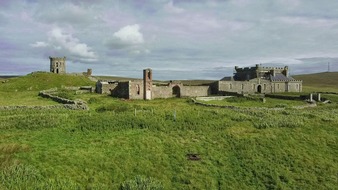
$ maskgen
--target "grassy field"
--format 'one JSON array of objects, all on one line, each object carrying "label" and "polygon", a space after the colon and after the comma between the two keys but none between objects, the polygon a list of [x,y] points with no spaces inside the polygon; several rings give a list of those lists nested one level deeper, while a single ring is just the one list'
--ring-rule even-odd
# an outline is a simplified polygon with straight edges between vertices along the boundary
[{"label": "grassy field", "polygon": [[223,105],[227,106],[246,107],[254,107],[273,108],[290,108],[296,106],[302,106],[307,104],[302,100],[284,100],[273,98],[265,98],[265,102],[263,104],[263,100],[259,98],[236,97],[231,97],[233,98],[228,98],[221,100],[201,101],[197,101],[199,102],[209,104],[218,105],[223,106]]},{"label": "grassy field", "polygon": [[[334,98],[333,103],[312,108],[298,110],[288,107],[284,110],[277,111],[267,110],[234,110],[204,107],[193,104],[189,99],[161,99],[150,101],[136,100],[122,100],[96,94],[73,94],[72,97],[82,99],[88,102],[90,111],[73,111],[64,109],[44,110],[28,109],[0,110],[0,189],[143,189],[139,186],[155,189],[335,189],[337,185],[338,161],[337,131],[338,119],[338,105],[334,95],[325,95]],[[13,96],[19,96],[31,104],[54,104],[48,100],[37,98],[36,102],[32,103],[37,91],[54,87],[62,87],[64,79],[68,81],[68,86],[93,84],[84,78],[71,80],[65,76],[57,76],[52,74],[38,73],[35,77],[29,76],[10,80],[6,83],[0,83],[0,93],[16,92]],[[15,98],[7,99],[2,97],[2,105],[14,105]],[[200,160],[190,160],[187,154],[197,154]],[[283,103],[289,105],[295,105],[289,102]],[[33,78],[40,78],[36,82]]]},{"label": "grassy field", "polygon": [[298,80],[303,80],[303,91],[308,92],[325,91],[329,91],[338,92],[338,82],[337,84],[338,78],[338,72],[325,72],[321,73],[312,74],[302,75],[298,75],[293,77]]}]

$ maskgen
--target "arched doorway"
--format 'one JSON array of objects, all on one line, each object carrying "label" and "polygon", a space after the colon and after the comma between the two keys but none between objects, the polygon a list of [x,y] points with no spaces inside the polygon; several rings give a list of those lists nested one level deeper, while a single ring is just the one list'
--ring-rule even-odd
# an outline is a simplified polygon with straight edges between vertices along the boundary
[{"label": "arched doorway", "polygon": [[57,67],[56,71],[57,75],[59,73],[59,69]]},{"label": "arched doorway", "polygon": [[176,87],[175,85],[172,89],[172,94],[174,97],[178,97],[179,99],[180,95],[180,87],[176,85]]},{"label": "arched doorway", "polygon": [[262,89],[261,85],[258,85],[257,87],[257,91],[258,93],[262,93]]}]

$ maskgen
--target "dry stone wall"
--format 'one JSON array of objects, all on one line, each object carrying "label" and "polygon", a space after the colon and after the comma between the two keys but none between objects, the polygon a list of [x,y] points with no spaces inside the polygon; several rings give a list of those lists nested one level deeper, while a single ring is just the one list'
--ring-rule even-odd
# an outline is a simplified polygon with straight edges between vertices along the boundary
[{"label": "dry stone wall", "polygon": [[74,110],[80,109],[81,110],[89,110],[89,108],[86,103],[85,101],[79,100],[70,100],[65,98],[59,97],[58,96],[53,93],[55,93],[57,89],[53,88],[55,89],[53,89],[42,91],[39,92],[39,96],[46,98],[48,98],[52,99],[52,100],[57,102],[63,104],[61,107]]}]

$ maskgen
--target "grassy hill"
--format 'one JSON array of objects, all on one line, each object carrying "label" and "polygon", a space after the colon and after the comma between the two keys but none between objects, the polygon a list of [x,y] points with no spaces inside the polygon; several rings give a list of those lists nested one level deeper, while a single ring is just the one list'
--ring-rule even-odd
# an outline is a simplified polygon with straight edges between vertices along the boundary
[{"label": "grassy hill", "polygon": [[56,74],[52,73],[44,72],[36,72],[23,76],[2,80],[7,82],[1,82],[0,85],[0,91],[10,91],[8,92],[15,91],[37,91],[44,90],[56,87],[59,88],[63,86],[76,86],[95,85],[95,82],[90,81],[87,77],[83,76],[65,75]]},{"label": "grassy hill", "polygon": [[52,105],[56,103],[52,101],[38,96],[37,95],[40,90],[45,90],[57,87],[57,88],[61,88],[63,86],[87,86],[89,85],[94,86],[96,82],[90,81],[87,77],[83,76],[65,75],[60,75],[52,73],[42,72],[35,72],[24,76],[9,78],[4,79],[0,80],[0,106],[3,105]]},{"label": "grassy hill", "polygon": [[303,90],[306,91],[329,91],[338,92],[338,72],[322,72],[324,73],[307,74],[303,75],[299,75],[293,76],[295,79],[299,80],[303,80]]}]

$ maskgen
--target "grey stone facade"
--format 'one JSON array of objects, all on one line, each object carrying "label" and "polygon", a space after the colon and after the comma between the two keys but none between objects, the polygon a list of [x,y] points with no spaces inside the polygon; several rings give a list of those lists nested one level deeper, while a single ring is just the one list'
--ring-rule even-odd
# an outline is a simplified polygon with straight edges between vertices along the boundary
[{"label": "grey stone facade", "polygon": [[217,82],[216,88],[218,89],[218,93],[222,94],[223,93],[230,92],[242,94],[265,93],[263,94],[286,92],[302,92],[302,81],[296,80],[289,75],[288,68],[287,66],[283,67],[263,67],[259,65],[254,66],[256,67],[245,68],[241,68],[235,67],[236,72],[233,77],[226,77]]},{"label": "grey stone facade", "polygon": [[186,86],[181,83],[176,81],[165,84],[153,84],[152,77],[152,69],[145,69],[143,72],[143,80],[123,81],[98,81],[96,88],[98,93],[105,93],[110,94],[114,97],[129,99],[143,99],[148,100],[158,98],[187,97],[199,97],[213,95],[221,95],[229,93],[242,94],[249,94],[260,93],[265,94],[285,92],[302,92],[302,81],[296,80],[290,76],[289,77],[288,67],[263,67],[259,65],[254,66],[256,67],[244,68],[235,67],[236,72],[233,77],[226,77],[208,86]]},{"label": "grey stone facade", "polygon": [[167,84],[154,85],[152,79],[152,69],[145,69],[143,72],[143,80],[121,81],[98,81],[96,85],[96,92],[102,94],[110,94],[114,97],[129,99],[140,99],[149,100],[157,98],[187,97],[207,96],[211,94],[211,90],[210,86],[185,86],[179,82],[171,82]]},{"label": "grey stone facade", "polygon": [[50,72],[58,74],[65,74],[66,72],[66,57],[49,57],[50,61]]}]

